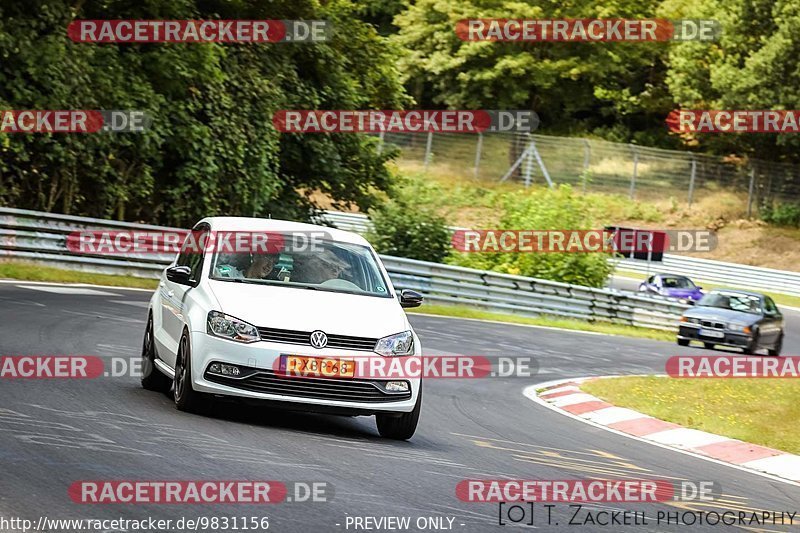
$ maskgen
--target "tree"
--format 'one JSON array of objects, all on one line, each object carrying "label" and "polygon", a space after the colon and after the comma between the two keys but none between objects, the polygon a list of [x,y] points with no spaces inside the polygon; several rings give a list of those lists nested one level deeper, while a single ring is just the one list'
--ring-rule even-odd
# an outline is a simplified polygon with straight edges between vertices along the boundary
[{"label": "tree", "polygon": [[[273,112],[280,109],[351,109],[400,107],[407,102],[394,62],[396,49],[356,16],[357,8],[348,0],[280,0],[268,3],[251,0],[178,0],[126,1],[88,0],[74,4],[65,0],[36,0],[0,4],[0,106],[4,109],[133,109],[146,111],[154,118],[152,128],[145,133],[51,134],[0,134],[0,204],[36,209],[185,226],[206,215],[257,215],[309,219],[316,208],[311,193],[322,190],[339,205],[354,204],[366,210],[374,203],[373,191],[386,189],[390,175],[383,165],[388,155],[378,155],[375,140],[362,135],[287,135],[277,132],[271,122]],[[329,19],[334,29],[329,42],[309,44],[77,44],[68,39],[65,27],[74,19]]]},{"label": "tree", "polygon": [[[687,0],[671,0],[662,7],[663,12],[687,18],[707,18],[719,20],[724,31],[717,43],[683,43],[670,50],[667,84],[676,104],[687,109],[779,109],[800,110],[800,71],[797,60],[800,50],[800,34],[796,31],[800,21],[800,4],[795,0],[712,0],[701,2],[691,2]],[[723,154],[733,152],[763,159],[797,161],[800,144],[796,135],[763,134],[741,135],[700,134],[683,136],[686,145]]]},{"label": "tree", "polygon": [[482,18],[653,18],[658,0],[576,0],[569,2],[547,0],[533,4],[508,0],[420,0],[394,19],[401,31],[393,38],[407,50],[400,63],[410,93],[425,105],[473,109],[526,109],[536,111],[541,118],[541,128],[552,133],[572,133],[595,132],[613,140],[669,142],[662,120],[670,109],[671,101],[663,83],[668,43],[576,42],[507,43],[501,42],[466,42],[459,39],[453,30],[460,19]]}]

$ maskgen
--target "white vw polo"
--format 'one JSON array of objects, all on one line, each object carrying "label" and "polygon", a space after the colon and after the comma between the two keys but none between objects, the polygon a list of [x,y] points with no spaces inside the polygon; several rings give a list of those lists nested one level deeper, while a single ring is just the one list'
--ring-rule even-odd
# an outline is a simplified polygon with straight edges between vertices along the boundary
[{"label": "white vw polo", "polygon": [[[375,415],[381,436],[408,440],[416,430],[422,402],[421,381],[418,376],[382,379],[355,375],[348,361],[366,358],[421,358],[421,345],[402,308],[420,306],[423,297],[407,289],[397,294],[382,263],[369,243],[357,234],[321,226],[258,218],[215,217],[203,219],[195,226],[174,263],[166,269],[151,300],[142,353],[143,367],[142,386],[148,390],[172,391],[178,410],[194,410],[201,402],[218,396],[273,403],[280,407],[347,415]],[[248,251],[225,248],[232,236],[249,235]],[[252,235],[267,236],[267,247],[254,247]],[[286,375],[286,368],[304,369],[299,375]]]}]

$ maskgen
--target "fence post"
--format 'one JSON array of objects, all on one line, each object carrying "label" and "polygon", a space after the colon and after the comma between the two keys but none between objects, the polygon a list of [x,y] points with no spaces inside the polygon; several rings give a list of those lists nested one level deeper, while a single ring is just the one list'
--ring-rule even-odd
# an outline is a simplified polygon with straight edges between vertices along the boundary
[{"label": "fence post", "polygon": [[377,154],[380,155],[382,154],[384,146],[385,131],[383,129],[379,134],[379,142],[377,150]]},{"label": "fence post", "polygon": [[631,149],[633,153],[633,171],[631,180],[629,196],[632,200],[634,198],[635,190],[638,168],[638,159],[639,161],[638,153],[634,145],[630,145]]},{"label": "fence post", "polygon": [[527,156],[525,160],[525,171],[524,180],[526,188],[531,185],[531,176],[533,164],[532,165],[533,150],[535,150],[535,146],[532,140],[531,140],[526,151],[527,152]]},{"label": "fence post", "polygon": [[546,168],[539,152],[536,146],[535,141],[531,137],[531,143],[532,153],[535,158],[549,187],[549,188],[553,188],[554,184]]},{"label": "fence post", "polygon": [[479,167],[481,159],[482,153],[483,135],[479,131],[476,151],[474,169],[474,177],[477,179],[479,176]]},{"label": "fence post", "polygon": [[521,164],[523,160],[528,156],[528,153],[532,147],[528,146],[516,160],[514,163],[507,171],[500,180],[500,182],[505,182],[516,170]]},{"label": "fence post", "polygon": [[755,178],[755,166],[751,166],[749,176],[750,176],[749,185],[748,197],[747,214],[748,219],[751,217]]},{"label": "fence post", "polygon": [[427,171],[430,162],[433,136],[433,132],[429,131],[427,136],[426,151],[425,150],[424,167],[425,171]]},{"label": "fence post", "polygon": [[591,148],[588,140],[583,138],[584,150],[583,177],[582,182],[582,191],[585,195],[587,186],[588,173],[590,162]]},{"label": "fence post", "polygon": [[693,154],[691,157],[691,171],[689,187],[688,196],[688,206],[691,207],[693,199],[693,194],[695,185],[696,173],[696,160]]}]

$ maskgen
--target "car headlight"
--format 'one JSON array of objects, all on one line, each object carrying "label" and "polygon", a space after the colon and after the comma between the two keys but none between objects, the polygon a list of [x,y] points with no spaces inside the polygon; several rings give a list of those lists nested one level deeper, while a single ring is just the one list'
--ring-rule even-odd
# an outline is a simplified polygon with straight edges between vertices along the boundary
[{"label": "car headlight", "polygon": [[682,316],[680,320],[682,322],[686,322],[696,324],[700,322],[700,319],[690,317]]},{"label": "car headlight", "polygon": [[405,331],[400,333],[392,335],[379,339],[374,350],[377,353],[383,356],[392,356],[412,354],[414,349],[413,335],[411,331]]},{"label": "car headlight", "polygon": [[751,332],[751,328],[747,325],[735,323],[727,323],[727,327],[730,331],[744,333],[748,334]]},{"label": "car headlight", "polygon": [[212,311],[208,313],[207,322],[207,333],[219,337],[239,342],[248,343],[255,342],[260,340],[260,336],[256,327],[248,323],[217,311]]}]

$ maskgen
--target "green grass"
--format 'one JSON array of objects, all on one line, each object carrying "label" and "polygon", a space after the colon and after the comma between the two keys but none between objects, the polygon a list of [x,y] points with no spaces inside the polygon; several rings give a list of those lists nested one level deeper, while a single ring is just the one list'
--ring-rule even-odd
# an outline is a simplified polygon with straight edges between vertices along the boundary
[{"label": "green grass", "polygon": [[[779,305],[784,305],[796,307],[800,307],[800,297],[778,293],[770,292],[766,292],[756,289],[748,289],[744,287],[729,286],[712,283],[696,278],[691,279],[705,290],[709,290],[722,288],[752,290],[756,292],[760,292],[769,296]],[[617,269],[614,274],[644,281],[646,276],[644,274]],[[650,270],[652,274],[657,272],[657,266]]]},{"label": "green grass", "polygon": [[425,304],[421,307],[407,310],[411,313],[419,313],[462,318],[468,318],[518,324],[552,327],[580,331],[586,331],[640,338],[670,341],[674,342],[676,333],[602,322],[591,323],[579,320],[546,316],[536,317],[529,317],[491,312],[464,306],[452,306]]},{"label": "green grass", "polygon": [[626,377],[595,380],[581,385],[582,390],[617,406],[630,408],[681,426],[705,431],[760,445],[778,449],[791,453],[800,454],[800,432],[794,431],[793,426],[800,416],[800,381],[791,379],[681,379],[650,377]]},{"label": "green grass", "polygon": [[0,279],[12,279],[28,281],[38,281],[68,283],[80,283],[122,287],[128,287],[154,289],[158,284],[158,280],[115,275],[100,274],[48,267],[32,263],[16,262],[0,262]]}]

